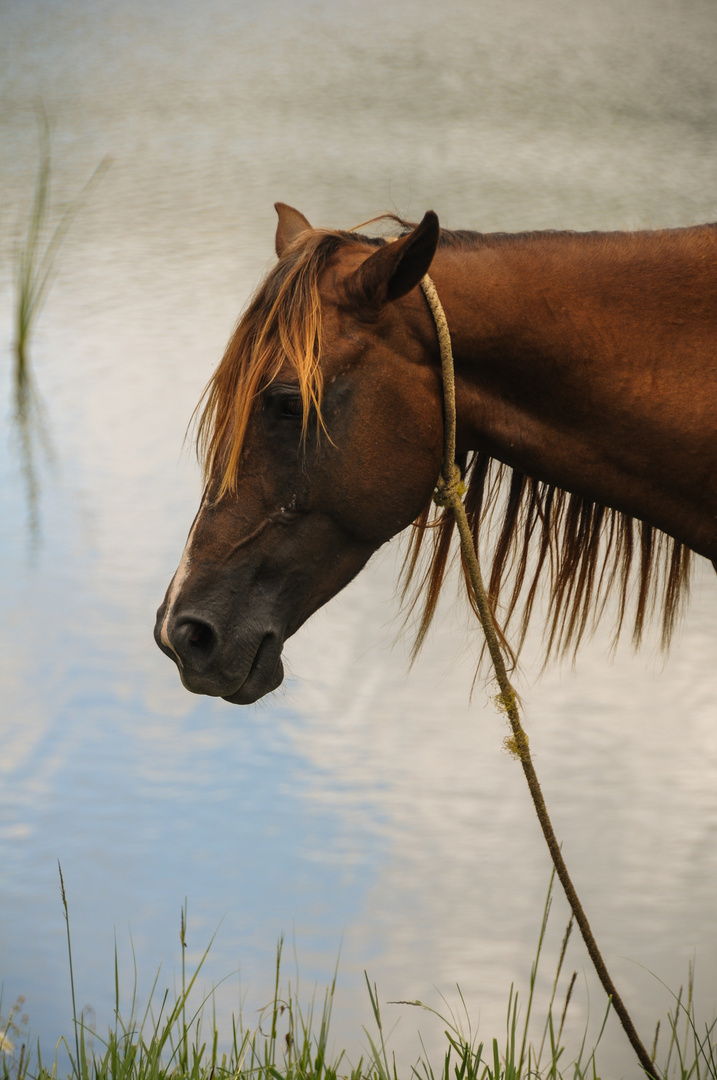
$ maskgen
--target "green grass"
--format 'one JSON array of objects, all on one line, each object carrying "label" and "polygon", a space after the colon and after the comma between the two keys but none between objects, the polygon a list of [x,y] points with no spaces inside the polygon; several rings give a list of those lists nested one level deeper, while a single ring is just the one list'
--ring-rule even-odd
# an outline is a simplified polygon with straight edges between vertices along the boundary
[{"label": "green grass", "polygon": [[[440,1022],[446,1042],[438,1063],[431,1062],[421,1038],[414,1064],[400,1069],[388,1045],[377,988],[366,979],[373,1023],[370,1030],[364,1028],[365,1056],[352,1065],[343,1051],[333,1051],[329,1036],[337,973],[317,1006],[316,994],[304,1005],[296,991],[282,986],[282,940],[277,948],[273,994],[254,1027],[246,1026],[241,1015],[232,1018],[230,1031],[218,1031],[212,993],[195,1004],[198,978],[212,944],[211,940],[193,974],[187,975],[184,959],[186,944],[186,908],[182,911],[180,929],[182,956],[181,991],[159,990],[159,972],[144,1006],[138,1002],[136,972],[128,1015],[121,1015],[119,967],[116,948],[114,970],[114,1021],[103,1038],[94,1032],[76,1012],[69,917],[63,883],[62,896],[66,920],[74,1032],[60,1041],[70,1065],[61,1073],[58,1054],[50,1065],[29,1044],[22,1000],[17,1002],[0,1026],[0,1080],[159,1080],[387,1080],[600,1080],[595,1047],[589,1048],[586,1033],[571,1050],[565,1043],[566,1017],[573,999],[577,973],[566,974],[565,965],[571,923],[564,934],[555,972],[546,984],[540,970],[551,903],[548,893],[524,1005],[513,986],[509,991],[504,1034],[484,1041],[473,1029],[459,990],[460,1014],[447,1007],[446,1016],[418,1002],[399,1003],[419,1008]],[[714,1022],[699,1031],[693,997],[693,972],[690,968],[686,993],[676,995],[667,1019],[668,1045],[658,1066],[661,1075],[682,1080],[717,1080],[717,1052]],[[545,988],[548,1001],[543,1017],[536,1017],[536,1001]],[[595,1044],[600,1041],[610,1009],[606,1009]],[[636,1062],[631,1076],[644,1076]]]}]

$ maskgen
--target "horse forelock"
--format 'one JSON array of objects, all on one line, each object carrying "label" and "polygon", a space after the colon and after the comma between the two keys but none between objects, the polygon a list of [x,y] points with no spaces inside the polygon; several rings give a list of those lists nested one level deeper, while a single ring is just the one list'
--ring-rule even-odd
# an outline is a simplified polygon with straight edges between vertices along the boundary
[{"label": "horse forelock", "polygon": [[197,451],[206,482],[211,477],[218,485],[218,498],[235,490],[243,447],[250,415],[257,398],[288,364],[296,376],[303,404],[303,439],[306,435],[312,409],[321,431],[322,374],[320,363],[321,319],[320,277],[329,260],[340,245],[356,241],[348,232],[313,230],[299,238],[262,281],[241,317],[227,345],[223,357],[208,384],[198,406]]},{"label": "horse forelock", "polygon": [[[197,423],[196,447],[206,483],[210,477],[218,483],[218,498],[235,490],[243,446],[250,414],[256,398],[278,375],[288,362],[296,375],[303,404],[303,438],[312,412],[317,420],[319,430],[323,429],[321,409],[322,375],[320,360],[321,316],[320,277],[330,258],[341,247],[371,248],[385,244],[385,238],[352,231],[318,229],[302,232],[260,284],[237,324],[218,366],[206,387],[195,412]],[[373,221],[390,221],[406,232],[413,226],[392,214],[384,214]]]},{"label": "horse forelock", "polygon": [[[197,422],[196,448],[206,483],[211,476],[218,484],[218,498],[235,490],[243,445],[250,414],[256,398],[276,377],[287,361],[295,372],[303,402],[303,437],[313,408],[321,431],[322,376],[320,362],[321,316],[319,278],[329,259],[340,246],[376,247],[386,242],[385,237],[365,235],[357,231],[317,230],[302,233],[260,284],[237,324],[219,364],[204,391],[194,415]],[[441,247],[480,239],[480,234],[441,231]],[[389,222],[403,233],[412,230],[413,224],[389,212],[364,223]]]}]

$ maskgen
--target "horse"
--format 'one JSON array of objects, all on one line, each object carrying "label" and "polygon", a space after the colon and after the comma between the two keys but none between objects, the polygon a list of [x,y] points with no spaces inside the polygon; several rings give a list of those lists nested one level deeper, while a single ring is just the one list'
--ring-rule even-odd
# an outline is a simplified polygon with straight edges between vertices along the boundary
[{"label": "horse", "polygon": [[634,603],[633,637],[638,644],[648,617],[661,609],[663,642],[667,644],[686,597],[693,554],[717,561],[717,225],[629,232],[550,231],[490,234],[442,229],[432,210],[416,226],[393,216],[399,236],[313,228],[301,212],[277,203],[276,262],[247,306],[199,403],[197,445],[204,472],[204,492],[180,562],[156,616],[156,643],[176,664],[186,689],[249,705],[282,684],[284,642],[317,610],[350,582],[379,547],[413,523],[403,582],[409,610],[425,597],[416,646],[424,639],[450,559],[453,511],[431,509],[442,457],[443,397],[437,332],[420,284],[429,271],[447,318],[453,345],[457,420],[456,457],[466,484],[466,508],[474,535],[489,537],[493,550],[487,591],[506,635],[511,616],[520,614],[519,647],[539,594],[547,595],[544,625],[546,654],[577,647],[615,597],[616,635]]}]

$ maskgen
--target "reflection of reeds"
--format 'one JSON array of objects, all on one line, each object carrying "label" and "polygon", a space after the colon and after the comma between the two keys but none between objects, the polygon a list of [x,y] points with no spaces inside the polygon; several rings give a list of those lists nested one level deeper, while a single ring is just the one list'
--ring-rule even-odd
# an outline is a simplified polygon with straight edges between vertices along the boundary
[{"label": "reflection of reeds", "polygon": [[39,163],[32,204],[25,234],[18,246],[16,271],[14,399],[13,417],[28,505],[29,529],[34,542],[39,539],[39,522],[37,458],[40,452],[51,458],[51,447],[46,416],[30,365],[29,350],[30,340],[52,282],[57,254],[71,224],[90,190],[99,180],[109,165],[109,159],[104,159],[92,175],[77,199],[65,207],[53,229],[49,223],[51,204],[51,147],[49,123],[45,114],[39,116],[40,136]]}]

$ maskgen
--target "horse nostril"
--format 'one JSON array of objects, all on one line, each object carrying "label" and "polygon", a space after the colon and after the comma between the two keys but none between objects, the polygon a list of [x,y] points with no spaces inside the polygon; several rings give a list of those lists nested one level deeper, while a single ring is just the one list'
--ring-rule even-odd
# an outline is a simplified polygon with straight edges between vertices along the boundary
[{"label": "horse nostril", "polygon": [[175,628],[174,637],[177,643],[184,646],[183,652],[190,655],[205,655],[212,651],[217,640],[214,629],[206,622],[196,619],[187,619]]}]

